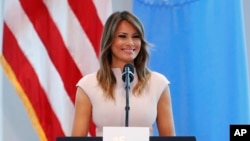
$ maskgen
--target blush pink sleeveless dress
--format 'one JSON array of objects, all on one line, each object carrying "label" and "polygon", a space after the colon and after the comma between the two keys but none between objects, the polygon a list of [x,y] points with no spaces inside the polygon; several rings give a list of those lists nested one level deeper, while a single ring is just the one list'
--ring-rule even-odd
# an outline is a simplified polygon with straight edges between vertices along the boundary
[{"label": "blush pink sleeveless dress", "polygon": [[[108,126],[121,126],[121,127],[125,126],[125,116],[126,96],[126,92],[124,87],[124,83],[122,80],[122,71],[118,68],[113,68],[112,70],[116,78],[117,82],[114,93],[115,95],[115,100],[112,100],[105,97],[102,90],[98,84],[96,77],[96,73],[89,74],[80,79],[77,86],[84,90],[91,102],[92,106],[92,115],[93,121],[96,126],[96,136],[102,136],[103,131],[103,127]],[[131,83],[131,87],[129,99],[129,104],[130,108],[129,113],[129,118],[128,122],[129,126],[134,127],[149,127],[150,131],[150,135],[153,135],[153,124],[155,123],[157,116],[157,104],[160,97],[163,91],[169,83],[166,77],[159,73],[155,72],[151,72],[151,76],[148,82],[147,86],[141,95],[137,96],[139,95],[132,94],[132,90],[137,82],[138,82],[138,78],[135,72],[134,81]]]}]

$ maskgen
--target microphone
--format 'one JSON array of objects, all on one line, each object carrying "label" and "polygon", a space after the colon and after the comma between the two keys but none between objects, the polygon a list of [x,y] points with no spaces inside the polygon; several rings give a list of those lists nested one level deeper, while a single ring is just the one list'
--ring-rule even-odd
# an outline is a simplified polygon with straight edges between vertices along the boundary
[{"label": "microphone", "polygon": [[127,83],[126,80],[127,76],[129,80],[128,82],[131,83],[133,81],[134,77],[134,68],[132,64],[126,64],[123,69],[122,78],[123,82]]},{"label": "microphone", "polygon": [[125,82],[126,97],[126,101],[125,112],[126,112],[125,117],[125,126],[128,127],[128,121],[129,113],[128,113],[130,109],[129,104],[129,97],[130,83],[133,81],[134,77],[134,68],[132,64],[126,64],[123,69],[122,78],[123,82]]}]

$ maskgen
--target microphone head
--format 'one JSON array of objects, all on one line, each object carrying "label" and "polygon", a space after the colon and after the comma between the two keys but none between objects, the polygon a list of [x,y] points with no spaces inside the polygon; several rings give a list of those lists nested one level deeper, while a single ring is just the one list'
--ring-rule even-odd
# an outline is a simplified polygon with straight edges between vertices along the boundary
[{"label": "microphone head", "polygon": [[125,83],[126,79],[126,73],[128,73],[130,80],[130,82],[132,82],[134,78],[134,69],[133,65],[128,63],[128,64],[125,65],[123,69],[122,78],[122,79]]}]

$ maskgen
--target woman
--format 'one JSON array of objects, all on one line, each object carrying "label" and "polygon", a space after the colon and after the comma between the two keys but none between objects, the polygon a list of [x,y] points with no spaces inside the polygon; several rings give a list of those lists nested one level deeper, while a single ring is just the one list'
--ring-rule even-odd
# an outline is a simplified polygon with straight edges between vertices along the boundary
[{"label": "woman", "polygon": [[151,71],[147,68],[147,63],[149,56],[147,49],[148,44],[144,38],[144,31],[143,26],[139,19],[132,14],[126,11],[121,12],[115,12],[107,19],[102,36],[101,43],[100,66],[99,70],[96,72],[85,76],[77,83],[77,87],[75,109],[74,124],[73,122],[72,136],[87,136],[91,119],[96,126],[96,136],[102,136],[102,128],[105,126],[125,126],[125,117],[126,93],[122,79],[122,72],[124,65],[129,63],[133,65],[135,70],[134,79],[131,83],[130,95],[129,126],[142,127],[150,127],[150,134],[153,135],[153,125],[156,120],[159,133],[160,136],[171,136],[175,135],[170,93],[168,84],[170,83],[162,74]]}]

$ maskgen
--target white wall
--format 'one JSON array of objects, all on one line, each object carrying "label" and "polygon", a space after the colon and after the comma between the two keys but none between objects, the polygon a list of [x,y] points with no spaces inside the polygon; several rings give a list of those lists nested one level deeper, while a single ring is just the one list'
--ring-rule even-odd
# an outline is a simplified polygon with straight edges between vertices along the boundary
[{"label": "white wall", "polygon": [[117,11],[122,10],[132,11],[132,0],[112,0],[112,7],[113,11]]},{"label": "white wall", "polygon": [[[3,125],[3,103],[2,105],[3,101],[2,99],[3,94],[2,89],[3,83],[2,85],[3,81],[2,82],[3,78],[3,73],[1,65],[0,68],[0,141],[3,141],[2,136],[3,138],[3,127],[2,129]],[[0,2],[0,56],[2,53],[1,54],[2,48],[2,18],[3,20],[2,13],[2,9],[1,11],[2,7],[2,0]]]},{"label": "white wall", "polygon": [[3,108],[3,141],[8,141],[6,140],[13,141],[27,141],[31,140],[34,141],[38,141],[38,137],[32,126],[28,116],[24,107],[19,97],[15,92],[14,88],[5,76],[3,78],[3,89],[3,102],[2,100]]}]

